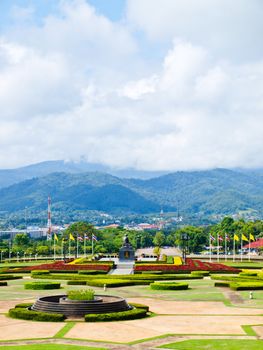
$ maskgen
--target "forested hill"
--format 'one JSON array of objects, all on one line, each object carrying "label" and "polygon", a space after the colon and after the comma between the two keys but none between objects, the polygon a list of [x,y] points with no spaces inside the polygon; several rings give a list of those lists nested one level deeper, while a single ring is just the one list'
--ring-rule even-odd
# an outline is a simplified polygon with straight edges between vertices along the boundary
[{"label": "forested hill", "polygon": [[165,211],[177,210],[178,204],[183,213],[224,214],[229,214],[252,208],[259,212],[263,210],[263,177],[261,172],[244,172],[221,169],[216,169],[208,171],[177,172],[147,180],[131,179],[122,179],[105,173],[95,172],[72,174],[59,172],[21,182],[0,190],[0,210],[11,212],[22,210],[26,207],[35,210],[45,209],[47,204],[47,196],[52,195],[53,208],[76,210],[97,210],[112,213],[150,213],[159,212],[162,207]]}]

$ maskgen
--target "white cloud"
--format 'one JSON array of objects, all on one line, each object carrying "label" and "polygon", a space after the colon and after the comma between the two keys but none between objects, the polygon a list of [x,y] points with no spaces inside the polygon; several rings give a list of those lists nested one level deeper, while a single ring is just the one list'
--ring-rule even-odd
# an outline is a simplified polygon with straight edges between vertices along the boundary
[{"label": "white cloud", "polygon": [[[102,16],[98,16],[92,8],[83,1],[63,1],[60,15],[50,15],[41,26],[23,25],[23,29],[3,33],[0,42],[0,149],[0,167],[15,166],[50,159],[77,159],[84,156],[87,160],[105,163],[118,168],[132,166],[142,169],[160,170],[198,169],[215,167],[262,166],[263,60],[236,62],[218,56],[210,45],[196,44],[193,40],[171,39],[170,48],[161,60],[152,62],[141,55],[139,41],[131,33],[129,25],[125,22],[115,23]],[[162,17],[174,2],[167,2],[165,8],[160,9],[160,22]],[[133,1],[134,5],[147,7],[147,1]],[[152,11],[143,19],[152,21]],[[178,12],[183,5],[178,1]],[[206,1],[199,2],[205,5]]]}]

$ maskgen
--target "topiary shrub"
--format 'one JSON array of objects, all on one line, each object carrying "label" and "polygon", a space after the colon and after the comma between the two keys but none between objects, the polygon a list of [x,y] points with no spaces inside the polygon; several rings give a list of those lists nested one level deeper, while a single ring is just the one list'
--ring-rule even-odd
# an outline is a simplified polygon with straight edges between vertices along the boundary
[{"label": "topiary shrub", "polygon": [[25,283],[24,287],[25,289],[40,290],[61,289],[60,288],[60,283],[56,282],[27,282],[29,283]]},{"label": "topiary shrub", "polygon": [[94,290],[90,289],[84,289],[82,290],[73,290],[68,292],[67,297],[68,299],[73,300],[94,300],[94,294],[95,294]]},{"label": "topiary shrub", "polygon": [[32,270],[31,272],[31,276],[34,277],[46,275],[50,275],[50,271],[48,270]]},{"label": "topiary shrub", "polygon": [[6,281],[0,281],[0,286],[7,286],[8,285]]},{"label": "topiary shrub", "polygon": [[150,284],[151,289],[158,290],[184,290],[188,289],[188,284],[183,282],[155,282]]},{"label": "topiary shrub", "polygon": [[217,287],[230,287],[230,282],[215,282],[214,286]]},{"label": "topiary shrub", "polygon": [[248,276],[252,276],[253,278],[253,276],[257,277],[258,276],[258,272],[254,271],[242,271],[244,272],[240,272],[239,275],[241,277]]},{"label": "topiary shrub", "polygon": [[234,290],[263,290],[263,283],[261,282],[254,282],[250,281],[252,282],[234,282],[230,283],[230,288]]},{"label": "topiary shrub", "polygon": [[31,307],[32,305],[32,303],[22,303],[15,305],[15,308],[26,308],[27,309]]},{"label": "topiary shrub", "polygon": [[110,313],[100,314],[86,314],[85,317],[85,321],[88,322],[104,322],[115,321],[128,320],[144,318],[148,316],[147,312],[145,309],[141,308],[133,308],[133,309],[126,311]]},{"label": "topiary shrub", "polygon": [[193,276],[199,276],[203,277],[211,275],[210,274],[210,272],[208,271],[192,271],[191,274]]},{"label": "topiary shrub", "polygon": [[85,285],[88,283],[84,280],[69,280],[71,281],[67,281],[67,285]]},{"label": "topiary shrub", "polygon": [[149,312],[149,306],[147,305],[142,304],[138,303],[130,303],[128,304],[134,308],[147,310],[145,311]]},{"label": "topiary shrub", "polygon": [[11,280],[20,279],[23,277],[21,276],[16,276],[5,274],[0,274],[0,281],[3,280]]},{"label": "topiary shrub", "polygon": [[93,279],[87,281],[87,285],[100,287],[104,287],[104,285],[109,288],[115,287],[128,286],[135,285],[135,282],[133,281],[118,279]]},{"label": "topiary shrub", "polygon": [[48,313],[30,310],[29,310],[25,308],[21,308],[17,307],[18,308],[13,308],[9,310],[9,316],[13,318],[28,320],[40,321],[55,322],[63,322],[65,318],[66,317],[62,314]]},{"label": "topiary shrub", "polygon": [[102,274],[104,275],[108,273],[106,271],[98,270],[80,270],[79,269],[78,274],[83,275],[97,275]]}]

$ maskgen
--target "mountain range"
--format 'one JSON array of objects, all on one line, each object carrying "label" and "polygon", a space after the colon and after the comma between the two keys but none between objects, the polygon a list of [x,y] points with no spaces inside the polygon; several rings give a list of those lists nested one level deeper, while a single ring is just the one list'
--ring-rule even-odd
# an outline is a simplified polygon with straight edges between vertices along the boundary
[{"label": "mountain range", "polygon": [[[166,211],[177,211],[179,206],[180,212],[189,214],[198,213],[203,215],[220,214],[232,214],[240,211],[253,209],[261,216],[263,208],[263,173],[261,169],[253,170],[238,170],[218,169],[199,171],[178,172],[152,177],[148,172],[141,172],[141,178],[131,178],[120,177],[101,171],[91,171],[91,163],[66,163],[62,161],[53,162],[46,162],[18,169],[0,171],[0,211],[12,213],[27,208],[34,210],[44,210],[47,205],[47,196],[52,196],[52,205],[55,210],[96,210],[109,213],[138,214],[157,213],[162,209]],[[131,169],[126,172],[135,176],[136,172]],[[98,170],[94,165],[93,170]]]}]

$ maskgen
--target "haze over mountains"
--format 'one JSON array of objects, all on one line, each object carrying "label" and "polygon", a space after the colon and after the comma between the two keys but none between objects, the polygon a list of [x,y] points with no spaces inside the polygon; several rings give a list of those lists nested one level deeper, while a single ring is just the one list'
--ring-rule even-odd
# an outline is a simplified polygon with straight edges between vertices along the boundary
[{"label": "haze over mountains", "polygon": [[[26,207],[35,210],[42,210],[46,208],[48,195],[52,196],[53,208],[59,210],[97,210],[110,213],[136,213],[141,214],[159,212],[162,207],[166,211],[175,211],[179,208],[183,213],[201,213],[205,215],[216,214],[232,214],[242,210],[252,209],[261,215],[263,207],[263,178],[261,169],[256,170],[237,170],[217,169],[204,171],[178,172],[158,176],[160,173],[148,172],[141,172],[131,169],[125,170],[120,173],[116,170],[108,169],[100,164],[63,162],[62,160],[41,163],[18,169],[0,171],[0,210],[10,212],[22,210]],[[126,174],[127,178],[114,176],[111,174]]]}]

